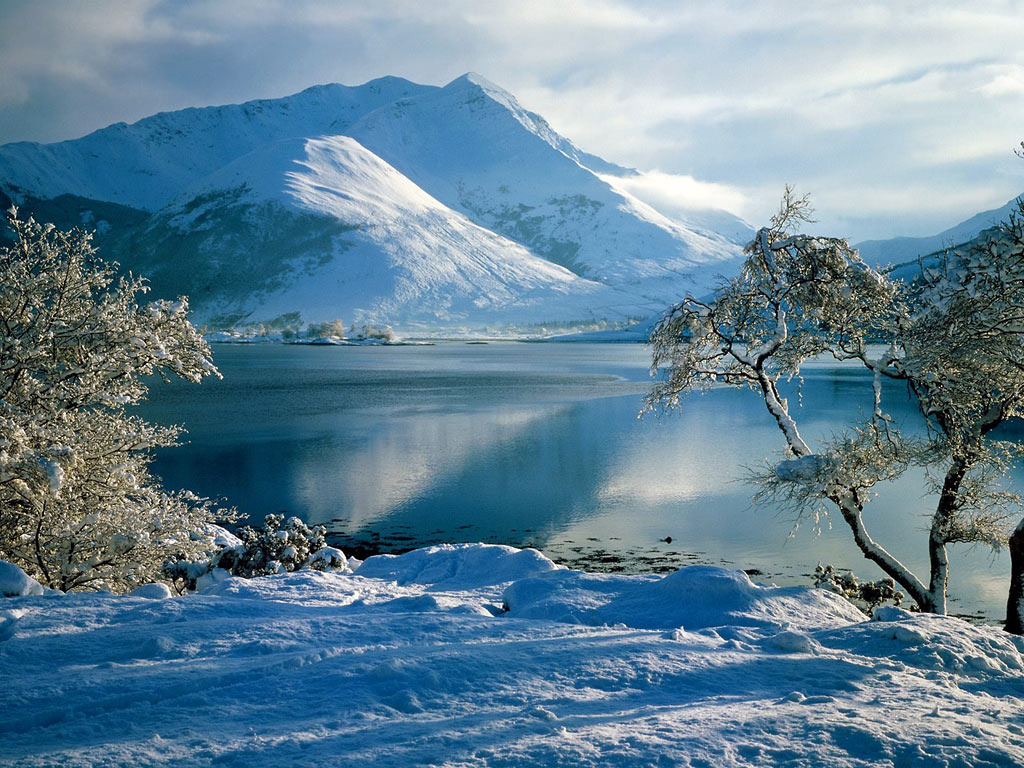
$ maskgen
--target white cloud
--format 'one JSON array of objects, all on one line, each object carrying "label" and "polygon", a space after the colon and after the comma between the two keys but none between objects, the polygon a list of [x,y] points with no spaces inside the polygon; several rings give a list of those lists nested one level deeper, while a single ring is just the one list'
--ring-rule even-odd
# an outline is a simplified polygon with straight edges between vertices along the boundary
[{"label": "white cloud", "polygon": [[981,92],[993,99],[1014,98],[1019,98],[1024,95],[1024,66],[1003,64],[990,67],[989,72],[991,78],[980,87]]},{"label": "white cloud", "polygon": [[743,215],[749,205],[749,199],[742,191],[729,185],[700,181],[689,175],[665,173],[655,170],[641,173],[635,176],[618,177],[602,176],[604,180],[616,187],[629,193],[669,216],[680,215],[690,211],[717,210]]}]

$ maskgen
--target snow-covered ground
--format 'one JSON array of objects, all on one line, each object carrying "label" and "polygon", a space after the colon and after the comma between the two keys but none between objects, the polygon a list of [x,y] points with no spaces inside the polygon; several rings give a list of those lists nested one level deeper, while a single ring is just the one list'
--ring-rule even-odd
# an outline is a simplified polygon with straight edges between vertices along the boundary
[{"label": "snow-covered ground", "polygon": [[354,572],[301,572],[251,580],[227,579],[198,594],[171,598],[74,594],[31,595],[0,600],[0,765],[384,766],[1018,766],[1024,764],[1024,643],[994,628],[885,608],[867,621],[842,599],[820,590],[755,586],[742,573],[695,565],[664,577],[590,574],[559,568],[534,550],[460,544],[370,559]]}]

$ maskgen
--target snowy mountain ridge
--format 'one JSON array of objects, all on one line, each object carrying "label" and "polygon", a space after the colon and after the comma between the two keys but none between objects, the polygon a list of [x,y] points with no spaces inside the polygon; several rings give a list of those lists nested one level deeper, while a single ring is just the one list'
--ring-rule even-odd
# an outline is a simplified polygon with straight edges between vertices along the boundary
[{"label": "snowy mountain ridge", "polygon": [[156,114],[132,125],[116,124],[79,139],[46,145],[23,142],[0,147],[0,193],[29,212],[63,226],[82,223],[96,227],[103,254],[152,279],[156,293],[188,293],[201,321],[232,326],[299,312],[307,323],[342,318],[359,323],[388,323],[426,334],[542,325],[617,324],[656,313],[688,292],[706,293],[738,260],[746,224],[722,211],[713,215],[727,235],[669,217],[614,186],[614,179],[637,173],[583,152],[498,86],[471,72],[440,88],[388,76],[359,86],[316,85],[290,97]]},{"label": "snowy mountain ridge", "polygon": [[900,237],[883,240],[872,240],[861,242],[856,245],[862,258],[872,265],[900,264],[914,260],[918,257],[931,254],[949,247],[963,244],[975,238],[983,231],[1006,221],[1011,214],[1017,210],[1017,197],[1000,207],[979,213],[933,236],[919,237]]},{"label": "snowy mountain ridge", "polygon": [[18,191],[48,200],[67,193],[156,212],[188,185],[268,142],[297,137],[341,133],[364,113],[427,89],[397,77],[383,77],[355,87],[333,84],[313,86],[286,98],[253,100],[242,104],[194,108],[155,114],[130,125],[119,122],[78,139],[46,145],[22,141],[0,147],[0,185],[19,203]]}]

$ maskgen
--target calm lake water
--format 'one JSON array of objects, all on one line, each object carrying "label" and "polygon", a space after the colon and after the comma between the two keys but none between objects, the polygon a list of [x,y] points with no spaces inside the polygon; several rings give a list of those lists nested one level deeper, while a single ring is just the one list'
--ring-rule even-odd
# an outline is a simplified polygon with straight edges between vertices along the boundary
[{"label": "calm lake water", "polygon": [[[753,570],[755,581],[807,585],[818,560],[849,568],[867,578],[879,575],[855,548],[840,517],[815,532],[810,520],[796,525],[790,513],[751,504],[754,489],[744,481],[745,471],[782,447],[781,437],[760,400],[751,393],[721,388],[689,398],[677,414],[636,418],[649,385],[647,348],[634,344],[443,343],[419,347],[319,347],[276,345],[216,345],[213,355],[225,379],[199,385],[155,384],[143,414],[156,421],[186,425],[189,444],[160,452],[154,468],[168,486],[223,499],[257,522],[269,512],[285,511],[326,527],[344,548],[390,551],[439,542],[487,542],[536,547],[557,560],[596,569],[661,570],[699,561]],[[927,516],[933,506],[917,476],[879,490],[866,515],[873,537],[925,576]],[[805,438],[817,439],[870,405],[870,393],[857,369],[820,364],[807,367],[799,418]],[[1004,617],[1009,556],[961,546],[952,551],[951,611],[997,619]],[[898,418],[915,419],[910,403],[893,410]]]}]

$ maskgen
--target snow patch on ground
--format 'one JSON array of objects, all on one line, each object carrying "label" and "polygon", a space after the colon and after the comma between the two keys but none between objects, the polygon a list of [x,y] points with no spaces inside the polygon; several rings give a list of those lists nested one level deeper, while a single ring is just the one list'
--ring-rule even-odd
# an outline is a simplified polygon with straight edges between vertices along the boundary
[{"label": "snow patch on ground", "polygon": [[13,597],[43,594],[43,587],[35,580],[25,574],[20,568],[13,564],[5,561],[0,561],[0,597]]},{"label": "snow patch on ground", "polygon": [[492,586],[524,579],[540,573],[550,573],[561,568],[536,550],[497,545],[467,544],[445,544],[428,547],[401,555],[380,555],[368,558],[358,570],[359,576],[392,581],[399,585],[418,584],[430,589],[469,590]]},{"label": "snow patch on ground", "polygon": [[829,592],[799,588],[762,587],[754,584],[744,572],[694,565],[662,577],[591,574],[574,571],[559,571],[517,581],[505,591],[504,598],[512,616],[534,619],[546,619],[593,625],[618,625],[647,629],[667,629],[679,627],[694,629],[727,626],[753,626],[780,630],[795,626],[814,629],[861,621],[865,616],[848,602]]},{"label": "snow patch on ground", "polygon": [[130,596],[151,599],[166,599],[172,597],[173,593],[167,585],[162,583],[141,585],[130,592]]},{"label": "snow patch on ground", "polygon": [[[560,569],[532,550],[464,545],[428,548],[397,557],[372,558],[353,573],[304,571],[248,580],[227,577],[208,592],[161,600],[86,594],[22,596],[0,600],[0,764],[24,766],[159,765],[528,766],[1014,766],[1024,764],[1024,643],[998,630],[949,618],[882,609],[869,621],[824,591],[754,585],[744,574],[694,565],[663,578],[587,574]],[[494,603],[505,594],[510,611]]]}]

